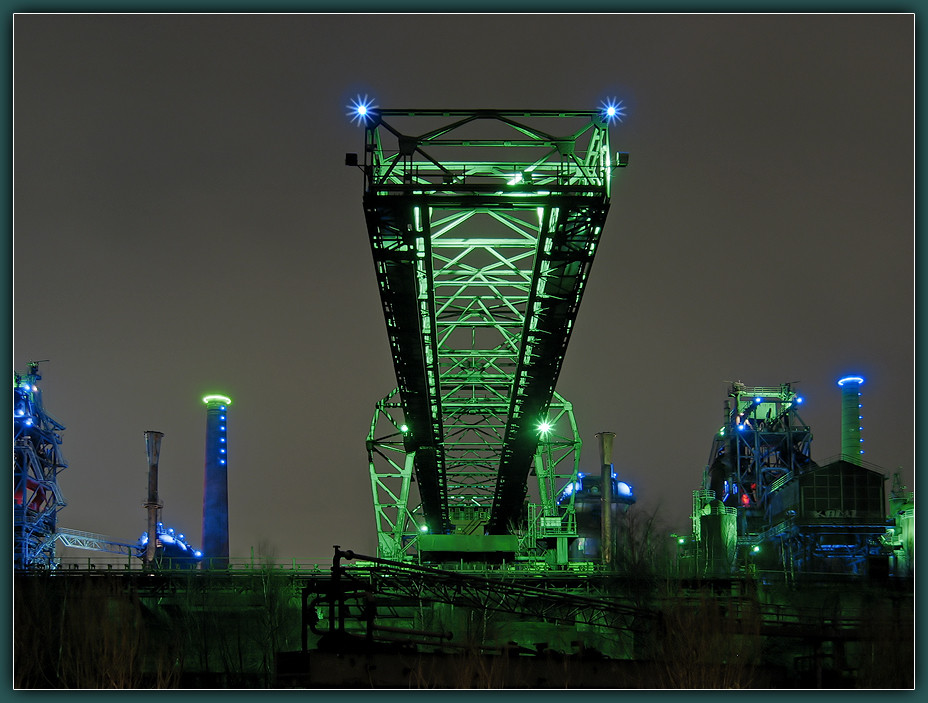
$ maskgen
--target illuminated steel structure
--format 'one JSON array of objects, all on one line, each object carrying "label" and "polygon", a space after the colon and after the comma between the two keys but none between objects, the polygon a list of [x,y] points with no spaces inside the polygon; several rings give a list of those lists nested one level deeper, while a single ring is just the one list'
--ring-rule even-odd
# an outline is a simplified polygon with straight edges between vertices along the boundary
[{"label": "illuminated steel structure", "polygon": [[838,574],[852,576],[902,574],[907,566],[891,560],[893,535],[887,532],[883,475],[876,466],[865,465],[859,455],[859,377],[847,377],[837,382],[842,388],[842,455],[821,465],[810,459],[811,430],[800,418],[797,410],[803,399],[787,384],[768,388],[732,383],[725,409],[725,422],[714,439],[701,490],[694,492],[693,533],[696,574],[724,576],[749,566],[782,572],[789,577],[805,574]]},{"label": "illuminated steel structure", "polygon": [[741,543],[751,543],[763,529],[768,501],[778,482],[811,466],[810,450],[812,431],[799,417],[798,409],[803,400],[788,383],[775,387],[747,387],[742,383],[736,382],[731,385],[724,413],[724,423],[715,437],[704,477],[703,489],[713,491],[714,497],[726,507],[738,509],[737,534]]},{"label": "illuminated steel structure", "polygon": [[228,463],[228,451],[227,414],[231,399],[221,395],[207,395],[202,400],[207,405],[205,465],[202,529],[202,554],[208,560],[206,565],[216,568],[224,568],[228,565],[229,549],[228,485],[227,475]]},{"label": "illuminated steel structure", "polygon": [[29,362],[29,372],[13,374],[13,481],[14,569],[54,568],[57,514],[66,505],[57,482],[58,473],[67,467],[60,450],[61,440],[60,432],[66,428],[45,411],[40,390],[37,384],[41,377],[38,371],[38,362]]},{"label": "illuminated steel structure", "polygon": [[[571,499],[558,504],[558,493],[575,481],[580,444],[570,404],[554,390],[606,216],[614,167],[627,165],[627,155],[610,153],[608,123],[622,111],[615,105],[596,111],[473,110],[381,110],[359,102],[355,116],[366,125],[364,158],[348,153],[346,163],[364,170],[364,209],[398,387],[377,405],[367,443],[381,557],[401,559],[417,547],[424,551],[511,551],[517,539],[562,540],[557,551],[566,555],[565,538],[576,534]],[[528,476],[537,478],[529,496]]]}]

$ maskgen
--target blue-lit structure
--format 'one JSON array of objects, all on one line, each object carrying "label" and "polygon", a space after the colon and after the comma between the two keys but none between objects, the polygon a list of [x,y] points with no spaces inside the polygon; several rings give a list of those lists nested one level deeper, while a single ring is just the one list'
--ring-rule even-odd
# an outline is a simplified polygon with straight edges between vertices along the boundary
[{"label": "blue-lit structure", "polygon": [[[157,522],[153,566],[162,569],[196,569],[203,556],[201,551],[188,544],[184,534],[178,533],[172,528],[166,528],[162,522]],[[149,544],[149,534],[146,530],[141,536],[138,543],[138,550],[140,558],[148,552]]]},{"label": "blue-lit structure", "polygon": [[58,473],[67,467],[60,450],[62,431],[66,428],[45,411],[39,386],[38,362],[30,362],[27,373],[13,373],[13,483],[14,569],[54,568],[57,514],[66,505],[57,482]]},{"label": "blue-lit structure", "polygon": [[202,399],[207,407],[203,511],[202,522],[202,552],[210,568],[225,568],[228,564],[229,546],[228,487],[227,473],[229,457],[228,446],[228,407],[231,403],[231,399],[221,395],[208,395]]},{"label": "blue-lit structure", "polygon": [[811,428],[805,424],[798,413],[804,399],[788,384],[772,387],[748,387],[736,381],[730,388],[724,411],[724,423],[714,438],[703,481],[703,489],[709,489],[723,505],[738,510],[738,535],[744,541],[763,530],[764,518],[770,493],[777,482],[787,475],[800,472],[810,465]]},{"label": "blue-lit structure", "polygon": [[[563,504],[572,497],[575,511],[577,537],[569,543],[569,561],[574,562],[600,562],[603,557],[602,532],[604,501],[603,478],[600,474],[579,472],[574,482],[565,485],[558,497],[558,503]],[[612,471],[610,525],[617,526],[619,513],[637,501],[632,486],[624,481],[620,481],[616,473]]]},{"label": "blue-lit structure", "polygon": [[853,375],[837,381],[842,390],[842,455],[821,465],[811,459],[812,431],[797,414],[803,398],[789,385],[749,388],[740,382],[732,383],[725,406],[725,421],[714,439],[701,490],[694,492],[692,556],[697,575],[723,575],[749,568],[781,571],[789,577],[812,574],[889,576],[893,543],[886,512],[885,477],[877,467],[864,464],[860,457],[861,414],[858,389],[864,379]]}]

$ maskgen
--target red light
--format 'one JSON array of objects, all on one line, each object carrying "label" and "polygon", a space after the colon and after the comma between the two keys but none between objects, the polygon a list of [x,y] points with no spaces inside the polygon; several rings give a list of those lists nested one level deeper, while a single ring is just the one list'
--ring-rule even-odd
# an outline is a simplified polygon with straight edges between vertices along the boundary
[{"label": "red light", "polygon": [[748,506],[750,502],[750,500],[749,496],[745,493],[743,493],[741,497],[741,501],[744,506]]}]

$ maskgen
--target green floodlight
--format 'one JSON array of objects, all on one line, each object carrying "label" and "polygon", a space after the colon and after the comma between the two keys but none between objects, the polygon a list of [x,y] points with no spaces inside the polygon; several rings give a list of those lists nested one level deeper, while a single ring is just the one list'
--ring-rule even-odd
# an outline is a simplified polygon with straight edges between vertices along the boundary
[{"label": "green floodlight", "polygon": [[214,402],[219,402],[228,405],[232,403],[231,399],[226,396],[214,394],[212,395],[208,395],[203,397],[203,402],[207,404]]},{"label": "green floodlight", "polygon": [[399,428],[402,433],[404,433],[408,432],[409,429],[407,425],[405,424],[404,424]]},{"label": "green floodlight", "polygon": [[552,427],[550,423],[546,421],[544,421],[539,424],[538,429],[541,434],[546,434],[551,431]]},{"label": "green floodlight", "polygon": [[759,545],[755,545],[753,546],[752,547],[752,553],[757,553],[760,551],[760,547]]}]

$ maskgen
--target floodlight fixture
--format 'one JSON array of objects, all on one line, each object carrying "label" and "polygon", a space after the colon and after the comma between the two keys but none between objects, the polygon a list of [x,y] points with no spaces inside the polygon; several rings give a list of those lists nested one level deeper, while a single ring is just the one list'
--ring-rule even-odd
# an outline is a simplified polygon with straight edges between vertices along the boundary
[{"label": "floodlight fixture", "polygon": [[625,116],[625,107],[622,100],[614,98],[603,100],[600,107],[603,119],[608,122],[621,121]]},{"label": "floodlight fixture", "polygon": [[373,112],[376,108],[373,98],[369,98],[366,94],[362,97],[359,95],[348,104],[349,110],[347,114],[352,122],[357,121],[359,125],[365,125],[372,117]]}]

